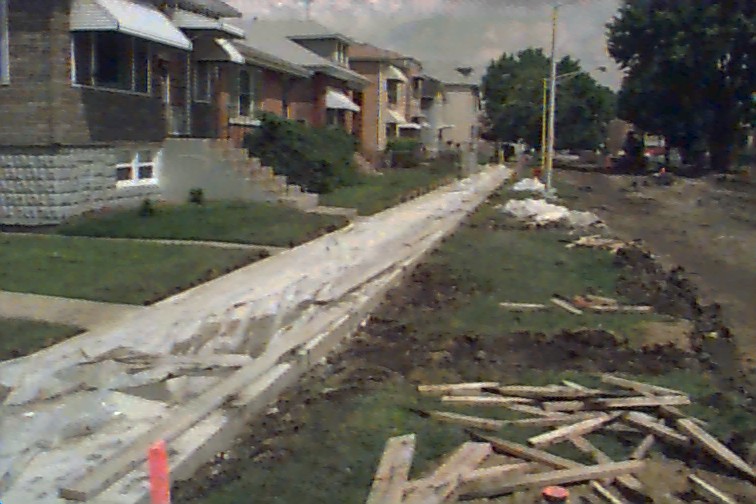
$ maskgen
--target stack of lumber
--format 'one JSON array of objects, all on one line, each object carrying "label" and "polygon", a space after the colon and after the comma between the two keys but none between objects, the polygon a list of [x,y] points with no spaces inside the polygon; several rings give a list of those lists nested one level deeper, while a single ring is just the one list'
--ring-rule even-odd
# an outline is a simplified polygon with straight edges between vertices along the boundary
[{"label": "stack of lumber", "polygon": [[[566,299],[556,295],[549,300],[552,305],[575,315],[582,315],[586,310],[598,313],[625,313],[648,314],[655,312],[653,307],[645,305],[622,305],[616,299],[592,295],[587,294],[583,296],[575,296],[571,299]],[[551,306],[541,303],[499,302],[500,307],[508,311],[517,312],[535,312],[548,310]]]},{"label": "stack of lumber", "polygon": [[[523,418],[511,420],[473,416],[442,410],[414,410],[425,417],[466,428],[472,439],[447,456],[438,469],[422,478],[410,480],[409,475],[415,447],[415,436],[411,434],[389,440],[375,476],[368,503],[447,503],[471,499],[497,497],[523,491],[536,491],[548,486],[585,484],[599,502],[624,503],[623,496],[647,497],[645,486],[636,476],[643,467],[649,451],[655,443],[665,444],[684,451],[693,450],[707,454],[745,480],[756,483],[756,472],[745,461],[706,431],[704,422],[685,414],[679,407],[690,405],[690,398],[680,391],[605,374],[601,377],[601,388],[591,388],[569,381],[547,386],[505,385],[493,382],[429,385],[418,386],[419,393],[436,397],[446,406],[473,406],[479,408],[502,408],[519,413]],[[600,432],[637,440],[626,460],[615,461],[594,445],[586,436]],[[712,502],[736,502],[731,497],[696,475],[690,474],[691,490]],[[539,427],[544,431],[527,439],[527,445],[509,441],[483,431],[502,433],[519,427]],[[569,443],[593,461],[589,464],[557,456],[547,450],[561,443]]]}]

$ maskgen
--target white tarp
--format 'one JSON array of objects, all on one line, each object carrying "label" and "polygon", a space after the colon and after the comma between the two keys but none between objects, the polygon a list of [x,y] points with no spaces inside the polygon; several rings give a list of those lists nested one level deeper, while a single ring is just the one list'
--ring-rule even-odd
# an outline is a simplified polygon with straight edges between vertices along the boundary
[{"label": "white tarp", "polygon": [[541,226],[551,224],[563,224],[573,228],[589,227],[602,225],[600,218],[591,212],[572,211],[565,207],[549,203],[542,199],[527,199],[523,200],[509,200],[503,208],[504,212],[521,220],[531,222],[537,226]]},{"label": "white tarp", "polygon": [[361,110],[359,106],[354,103],[347,95],[339,91],[333,90],[328,90],[326,97],[326,109],[347,110],[354,112],[358,112]]},{"label": "white tarp", "polygon": [[71,10],[70,19],[70,31],[115,31],[181,49],[192,50],[192,43],[167,17],[154,7],[148,5],[127,0],[74,0]]},{"label": "white tarp", "polygon": [[541,193],[545,191],[545,185],[536,178],[528,178],[520,181],[514,184],[512,188],[514,191],[523,192],[539,192]]}]

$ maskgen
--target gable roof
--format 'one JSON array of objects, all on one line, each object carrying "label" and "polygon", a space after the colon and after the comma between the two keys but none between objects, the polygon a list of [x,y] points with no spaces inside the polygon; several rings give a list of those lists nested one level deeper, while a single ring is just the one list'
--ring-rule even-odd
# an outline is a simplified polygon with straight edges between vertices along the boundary
[{"label": "gable roof", "polygon": [[313,20],[307,20],[290,19],[286,20],[266,20],[265,23],[273,27],[288,38],[292,40],[335,39],[347,44],[351,44],[355,42],[348,37],[325,26]]},{"label": "gable roof", "polygon": [[349,51],[349,59],[357,61],[389,61],[403,59],[407,58],[400,53],[386,49],[383,49],[367,43],[357,43],[350,46]]},{"label": "gable roof", "polygon": [[221,0],[175,0],[175,6],[186,10],[203,14],[218,18],[224,17],[227,18],[242,18],[242,13]]},{"label": "gable roof", "polygon": [[330,61],[303,47],[286,36],[286,32],[281,31],[281,23],[277,21],[255,20],[247,26],[247,37],[243,44],[289,63],[306,68],[311,71],[323,73],[341,80],[361,85],[365,85],[369,82],[367,78],[347,68]]},{"label": "gable roof", "polygon": [[258,48],[251,46],[248,41],[231,41],[231,43],[245,59],[248,63],[280,72],[301,77],[308,77],[313,73],[306,68],[266,52]]}]

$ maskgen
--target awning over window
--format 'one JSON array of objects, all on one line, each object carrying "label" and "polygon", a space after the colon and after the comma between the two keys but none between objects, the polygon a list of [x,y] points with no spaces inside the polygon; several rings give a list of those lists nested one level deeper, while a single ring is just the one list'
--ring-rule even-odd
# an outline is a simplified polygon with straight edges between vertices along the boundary
[{"label": "awning over window", "polygon": [[386,79],[389,80],[393,80],[402,82],[406,83],[407,79],[403,73],[399,69],[394,66],[390,65],[388,68]]},{"label": "awning over window", "polygon": [[330,109],[345,110],[356,112],[360,112],[360,107],[353,102],[348,96],[341,92],[334,90],[328,90],[326,97],[326,108]]},{"label": "awning over window", "polygon": [[185,30],[212,31],[238,38],[245,38],[244,30],[224,22],[223,21],[180,9],[176,9],[171,16],[173,24],[178,27]]},{"label": "awning over window", "polygon": [[223,39],[216,39],[215,41],[227,55],[230,61],[234,63],[242,64],[246,63],[246,59],[240,52],[229,40]]},{"label": "awning over window", "polygon": [[405,123],[403,124],[399,124],[398,128],[403,129],[409,129],[418,130],[422,129],[422,125],[415,123]]},{"label": "awning over window", "polygon": [[387,115],[386,124],[397,124],[402,125],[407,123],[407,122],[403,115],[396,111],[390,109],[386,110]]},{"label": "awning over window", "polygon": [[74,0],[71,11],[70,31],[115,31],[180,49],[187,50],[192,50],[192,43],[168,18],[155,8],[148,5],[125,0]]}]

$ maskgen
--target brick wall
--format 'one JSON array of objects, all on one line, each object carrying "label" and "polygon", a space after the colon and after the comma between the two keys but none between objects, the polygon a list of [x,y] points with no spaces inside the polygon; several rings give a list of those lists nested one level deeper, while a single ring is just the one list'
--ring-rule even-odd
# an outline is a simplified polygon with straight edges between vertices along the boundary
[{"label": "brick wall", "polygon": [[289,106],[290,118],[293,120],[303,120],[310,124],[313,117],[313,112],[314,88],[312,79],[297,79],[292,81],[289,93]]},{"label": "brick wall", "polygon": [[262,90],[261,103],[263,111],[275,114],[279,116],[283,116],[283,100],[282,102],[284,87],[284,75],[269,69],[262,70]]},{"label": "brick wall", "polygon": [[354,61],[350,63],[352,69],[368,78],[370,82],[363,90],[363,101],[361,113],[361,133],[360,137],[362,153],[370,162],[375,162],[377,154],[380,150],[379,145],[379,113],[378,115],[379,99],[380,63],[374,62],[360,62]]},{"label": "brick wall", "polygon": [[215,108],[211,103],[193,102],[192,107],[192,136],[202,138],[217,138],[217,121]]},{"label": "brick wall", "polygon": [[[74,87],[71,83],[71,68],[69,10],[69,1],[26,0],[9,2],[9,42],[11,82],[9,86],[0,86],[0,106],[4,117],[0,124],[0,146],[86,145],[127,141],[155,142],[165,138],[166,127],[157,72],[153,71],[153,95],[149,97],[112,91]],[[185,52],[160,48],[172,58],[185,58]]]}]

